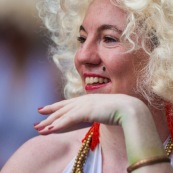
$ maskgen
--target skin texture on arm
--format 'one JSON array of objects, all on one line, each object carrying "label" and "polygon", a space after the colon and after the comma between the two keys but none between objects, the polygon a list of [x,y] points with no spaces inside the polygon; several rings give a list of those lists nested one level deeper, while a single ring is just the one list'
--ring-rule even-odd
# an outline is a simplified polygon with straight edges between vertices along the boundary
[{"label": "skin texture on arm", "polygon": [[[155,126],[154,121],[150,112],[146,105],[140,100],[130,96],[119,94],[110,95],[108,94],[95,94],[93,95],[88,95],[57,103],[47,106],[40,110],[40,113],[45,114],[51,114],[48,118],[39,124],[34,128],[39,129],[43,129],[38,132],[41,134],[47,134],[51,133],[55,131],[57,132],[69,126],[75,125],[81,121],[98,122],[111,125],[121,125],[123,129],[126,143],[126,148],[128,157],[128,161],[129,165],[134,163],[143,159],[148,159],[152,157],[159,156],[166,156],[163,146]],[[147,169],[155,169],[161,173],[166,170],[171,169],[169,164],[165,163],[157,164],[153,166],[146,166]],[[137,173],[144,170],[141,169],[136,170]]]},{"label": "skin texture on arm", "polygon": [[[62,173],[62,172],[64,168],[71,160],[76,154],[81,143],[81,139],[80,136],[84,136],[86,133],[88,129],[81,129],[83,130],[79,130],[60,134],[52,134],[44,136],[39,136],[32,139],[27,142],[17,150],[14,154],[2,169],[0,173],[36,173],[34,172],[41,173],[49,173],[51,172]],[[76,131],[77,133],[79,135],[76,135]]]},{"label": "skin texture on arm", "polygon": [[36,171],[40,172],[44,172],[46,168],[44,167],[45,163],[49,168],[49,155],[53,154],[53,153],[50,149],[46,149],[50,144],[50,137],[46,137],[47,139],[45,140],[43,136],[39,136],[41,137],[35,138],[30,140],[17,150],[16,152],[9,160],[3,168],[2,171],[2,173],[8,173],[12,172],[17,173],[31,173]]}]

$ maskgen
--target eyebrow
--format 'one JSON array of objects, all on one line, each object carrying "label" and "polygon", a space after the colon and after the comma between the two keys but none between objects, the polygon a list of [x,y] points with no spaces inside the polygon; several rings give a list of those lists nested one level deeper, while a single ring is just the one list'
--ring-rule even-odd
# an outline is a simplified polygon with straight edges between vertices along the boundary
[{"label": "eyebrow", "polygon": [[[102,25],[96,30],[99,32],[106,30],[113,30],[119,33],[120,34],[122,34],[122,30],[118,29],[119,28],[115,25],[111,25],[106,24]],[[86,31],[83,25],[81,25],[79,29],[79,31],[83,31],[86,32]]]},{"label": "eyebrow", "polygon": [[80,25],[79,31],[83,31],[86,32],[85,27],[84,29],[83,25]]}]

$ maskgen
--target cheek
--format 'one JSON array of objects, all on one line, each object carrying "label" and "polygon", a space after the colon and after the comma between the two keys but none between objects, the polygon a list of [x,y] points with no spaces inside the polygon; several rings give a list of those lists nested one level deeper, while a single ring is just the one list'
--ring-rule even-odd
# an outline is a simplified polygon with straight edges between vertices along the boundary
[{"label": "cheek", "polygon": [[127,72],[131,71],[133,67],[132,64],[131,58],[124,55],[118,55],[117,57],[117,55],[113,57],[108,59],[107,60],[106,65],[107,63],[107,67],[110,73],[113,73],[115,75],[121,75],[126,73]]},{"label": "cheek", "polygon": [[125,48],[120,45],[116,47],[111,49],[100,49],[100,55],[102,56],[102,60],[104,61],[103,63],[105,64],[107,68],[110,73],[119,74],[125,71],[128,67],[129,66],[131,57],[127,54],[125,54]]},{"label": "cheek", "polygon": [[79,71],[80,63],[79,65],[78,57],[78,53],[76,52],[74,59],[74,64],[77,70],[78,71]]}]

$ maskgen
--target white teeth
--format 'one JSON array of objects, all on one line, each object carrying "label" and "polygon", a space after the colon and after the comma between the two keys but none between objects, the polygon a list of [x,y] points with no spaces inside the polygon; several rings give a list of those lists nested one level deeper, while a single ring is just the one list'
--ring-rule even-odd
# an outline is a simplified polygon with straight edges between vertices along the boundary
[{"label": "white teeth", "polygon": [[104,78],[103,80],[103,78],[99,78],[99,83],[103,83]]},{"label": "white teeth", "polygon": [[90,79],[89,83],[92,84],[94,82],[94,78],[92,77],[88,78]]},{"label": "white teeth", "polygon": [[107,83],[108,81],[109,80],[105,78],[104,81],[104,83]]},{"label": "white teeth", "polygon": [[86,77],[85,79],[85,83],[88,84],[90,81],[89,77]]},{"label": "white teeth", "polygon": [[87,84],[100,83],[98,84],[107,83],[110,81],[106,78],[96,77],[86,77],[85,79],[85,83]]},{"label": "white teeth", "polygon": [[98,83],[99,80],[98,77],[94,77],[94,83]]}]

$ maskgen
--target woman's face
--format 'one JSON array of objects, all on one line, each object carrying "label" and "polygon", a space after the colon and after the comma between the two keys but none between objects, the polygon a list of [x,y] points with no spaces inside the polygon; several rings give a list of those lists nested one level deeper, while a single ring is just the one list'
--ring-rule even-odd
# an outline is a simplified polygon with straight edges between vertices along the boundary
[{"label": "woman's face", "polygon": [[[140,50],[133,52],[129,53],[125,53],[126,49],[120,42],[120,37],[122,33],[126,26],[126,14],[122,10],[115,6],[108,0],[94,0],[89,7],[86,14],[82,24],[80,27],[80,35],[78,39],[80,43],[80,46],[76,53],[75,60],[75,64],[78,71],[80,75],[85,89],[87,93],[122,93],[131,95],[135,95],[134,91],[136,87],[137,75],[141,69],[144,65],[143,61],[147,61],[148,57],[144,51]],[[104,66],[107,69],[103,69]]]}]

